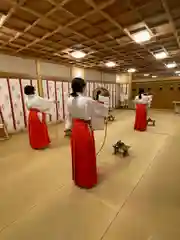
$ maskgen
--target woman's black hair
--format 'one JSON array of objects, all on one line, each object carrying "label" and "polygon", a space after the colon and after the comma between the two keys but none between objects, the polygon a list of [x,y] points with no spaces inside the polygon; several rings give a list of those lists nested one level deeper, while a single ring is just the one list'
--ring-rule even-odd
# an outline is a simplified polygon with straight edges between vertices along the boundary
[{"label": "woman's black hair", "polygon": [[96,99],[98,102],[99,98],[100,93],[101,95],[101,90],[98,90],[96,95]]},{"label": "woman's black hair", "polygon": [[35,94],[35,87],[30,85],[26,85],[24,88],[24,91],[25,95],[31,95]]},{"label": "woman's black hair", "polygon": [[144,94],[144,89],[140,88],[142,89],[139,89],[139,99],[142,99],[142,94]]},{"label": "woman's black hair", "polygon": [[84,89],[86,85],[85,80],[81,78],[77,77],[73,79],[72,82],[71,86],[72,90],[71,96],[76,97],[78,96],[78,93],[83,93]]}]

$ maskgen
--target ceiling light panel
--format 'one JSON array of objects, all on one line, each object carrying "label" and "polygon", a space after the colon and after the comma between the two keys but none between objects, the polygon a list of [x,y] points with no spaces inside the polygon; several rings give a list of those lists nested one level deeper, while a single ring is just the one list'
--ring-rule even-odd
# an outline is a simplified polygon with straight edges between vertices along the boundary
[{"label": "ceiling light panel", "polygon": [[148,30],[144,30],[140,31],[136,33],[132,34],[132,36],[133,40],[137,43],[142,43],[150,40],[151,39],[151,35]]},{"label": "ceiling light panel", "polygon": [[155,52],[154,57],[158,60],[164,59],[168,57],[167,53],[164,51],[160,52],[156,53]]},{"label": "ceiling light panel", "polygon": [[174,62],[166,64],[166,67],[170,69],[173,68],[175,68],[177,66],[176,62]]},{"label": "ceiling light panel", "polygon": [[106,65],[106,66],[111,68],[116,66],[116,63],[111,61],[104,64]]},{"label": "ceiling light panel", "polygon": [[128,69],[129,74],[130,73],[132,73],[136,72],[136,69],[135,68],[132,68]]},{"label": "ceiling light panel", "polygon": [[73,51],[71,54],[72,57],[78,59],[84,58],[86,55],[84,52],[80,51]]}]

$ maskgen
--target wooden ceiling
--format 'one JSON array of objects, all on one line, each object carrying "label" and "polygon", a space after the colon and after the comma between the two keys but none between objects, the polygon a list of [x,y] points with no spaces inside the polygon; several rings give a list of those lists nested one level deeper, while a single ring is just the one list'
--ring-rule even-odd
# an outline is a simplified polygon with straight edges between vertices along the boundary
[{"label": "wooden ceiling", "polygon": [[[104,64],[106,61],[114,61],[118,65],[111,71],[125,72],[130,68],[137,68],[137,72],[136,77],[148,73],[159,75],[173,75],[174,69],[170,70],[165,67],[165,63],[175,60],[177,64],[180,64],[180,0],[0,0],[0,14],[4,14],[7,16],[2,27],[0,29],[0,52],[13,55],[44,59],[58,63],[66,64],[70,63],[82,67],[101,69],[107,69]],[[133,41],[132,34],[143,29],[147,29],[152,35],[151,40],[143,44],[138,44]],[[81,50],[87,53],[86,57],[80,60],[76,60],[69,55],[74,50]],[[156,60],[152,53],[160,50],[165,50],[170,56],[164,60]]]}]

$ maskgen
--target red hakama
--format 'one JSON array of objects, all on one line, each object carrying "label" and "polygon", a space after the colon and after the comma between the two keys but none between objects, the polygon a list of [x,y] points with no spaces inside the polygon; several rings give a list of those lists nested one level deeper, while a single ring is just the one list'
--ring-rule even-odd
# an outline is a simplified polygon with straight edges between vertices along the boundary
[{"label": "red hakama", "polygon": [[135,120],[134,129],[138,131],[146,131],[147,125],[147,109],[145,104],[136,104],[136,115]]},{"label": "red hakama", "polygon": [[46,124],[45,113],[42,113],[42,122],[38,117],[38,113],[39,111],[35,109],[30,109],[28,120],[28,124],[29,140],[30,144],[33,149],[42,149],[48,147],[48,146],[50,143],[50,139],[48,133],[47,125]]},{"label": "red hakama", "polygon": [[72,163],[72,176],[74,181],[77,186],[88,189],[94,187],[97,183],[97,174],[96,161],[96,157],[95,144],[93,131],[89,127],[88,123],[83,120],[78,119],[74,119],[73,122],[72,132],[71,137],[71,141]]}]

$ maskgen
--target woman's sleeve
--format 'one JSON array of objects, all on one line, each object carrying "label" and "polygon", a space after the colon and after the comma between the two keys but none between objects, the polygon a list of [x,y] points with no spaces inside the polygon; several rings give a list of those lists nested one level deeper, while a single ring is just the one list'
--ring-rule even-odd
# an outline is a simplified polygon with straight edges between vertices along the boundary
[{"label": "woman's sleeve", "polygon": [[31,107],[28,101],[25,101],[25,105],[28,110],[31,108]]},{"label": "woman's sleeve", "polygon": [[134,100],[134,103],[137,104],[139,99],[138,99],[137,95]]},{"label": "woman's sleeve", "polygon": [[49,99],[41,98],[43,97],[38,97],[37,102],[37,106],[38,104],[39,109],[41,112],[50,113],[51,108],[53,107],[54,101]]},{"label": "woman's sleeve", "polygon": [[104,104],[99,102],[92,99],[91,98],[90,104],[89,111],[91,111],[91,116],[98,117],[107,117],[108,115],[108,110],[109,110],[108,106],[107,106]]},{"label": "woman's sleeve", "polygon": [[70,130],[72,127],[72,117],[71,117],[69,104],[67,101],[67,110],[65,118],[65,130]]}]

